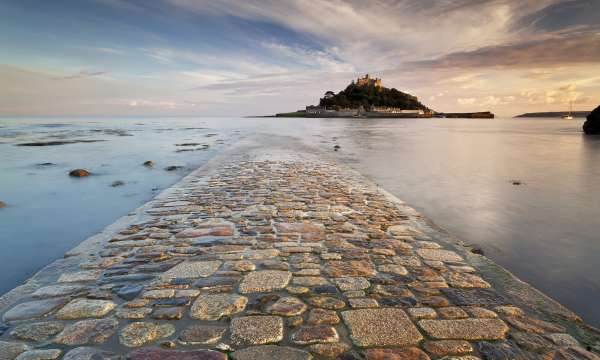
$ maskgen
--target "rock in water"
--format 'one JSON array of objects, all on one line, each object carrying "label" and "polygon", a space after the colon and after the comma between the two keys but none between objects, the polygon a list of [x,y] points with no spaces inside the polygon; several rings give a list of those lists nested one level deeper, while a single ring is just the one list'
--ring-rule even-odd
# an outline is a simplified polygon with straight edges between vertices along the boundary
[{"label": "rock in water", "polygon": [[125,182],[123,181],[118,180],[116,181],[115,181],[109,186],[113,187],[117,187],[125,185]]},{"label": "rock in water", "polygon": [[92,174],[88,171],[84,169],[75,169],[71,171],[70,170],[69,176],[74,177],[86,177]]},{"label": "rock in water", "polygon": [[587,117],[587,121],[584,123],[583,128],[585,134],[591,135],[600,134],[600,106],[599,106],[591,112]]},{"label": "rock in water", "polygon": [[3,203],[5,202],[0,201],[0,209],[6,207],[6,203]]},{"label": "rock in water", "polygon": [[167,171],[174,171],[178,170],[183,169],[183,166],[169,166],[164,169]]},{"label": "rock in water", "polygon": [[144,166],[152,168],[150,167],[154,167],[155,163],[153,161],[149,160],[147,162],[146,160],[143,164]]}]

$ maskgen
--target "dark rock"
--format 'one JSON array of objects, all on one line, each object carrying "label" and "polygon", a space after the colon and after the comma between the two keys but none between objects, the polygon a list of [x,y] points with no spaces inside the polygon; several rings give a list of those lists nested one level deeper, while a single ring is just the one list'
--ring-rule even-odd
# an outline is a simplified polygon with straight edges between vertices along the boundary
[{"label": "dark rock", "polygon": [[479,343],[479,351],[483,354],[485,359],[494,360],[528,360],[532,358],[529,355],[521,350],[516,344],[511,341],[504,341],[492,343],[490,342],[484,341]]},{"label": "dark rock", "polygon": [[140,293],[143,289],[145,287],[141,285],[126,285],[124,286],[119,288],[115,291],[118,296],[125,300],[130,301],[136,298]]},{"label": "dark rock", "polygon": [[470,249],[471,253],[472,253],[480,255],[484,255],[484,250],[479,247],[475,246]]},{"label": "dark rock", "polygon": [[399,298],[384,298],[378,299],[378,303],[384,306],[396,307],[400,306],[401,307],[409,306],[411,307],[415,306],[418,302],[415,298],[409,297],[403,297]]},{"label": "dark rock", "polygon": [[189,305],[191,299],[187,298],[170,298],[168,299],[160,299],[153,302],[153,306],[158,307],[173,307],[184,306]]},{"label": "dark rock", "polygon": [[312,289],[315,294],[335,294],[339,291],[337,291],[337,287],[332,285],[323,285],[321,286],[317,286]]},{"label": "dark rock", "polygon": [[216,351],[203,349],[197,350],[188,350],[184,351],[178,350],[168,350],[157,348],[144,348],[128,353],[128,359],[133,360],[227,360],[227,355]]},{"label": "dark rock", "polygon": [[125,182],[120,180],[119,180],[112,182],[110,186],[113,187],[117,187],[125,185]]},{"label": "dark rock", "polygon": [[176,144],[176,146],[194,146],[203,145],[200,143],[179,143],[181,144]]},{"label": "dark rock", "polygon": [[231,286],[236,285],[239,281],[239,279],[234,277],[213,277],[211,278],[207,278],[199,279],[194,282],[194,286],[200,288],[212,288],[220,286],[227,286],[227,285]]},{"label": "dark rock", "polygon": [[149,160],[147,162],[146,160],[143,164],[144,166],[152,168],[153,166],[154,168],[155,163],[153,161]]},{"label": "dark rock", "polygon": [[114,283],[133,282],[151,280],[155,278],[155,275],[145,274],[127,274],[121,275],[116,276],[106,277],[100,280],[99,283],[100,284]]},{"label": "dark rock", "polygon": [[591,112],[587,117],[587,119],[583,126],[583,130],[585,134],[591,135],[600,134],[600,106],[599,106]]},{"label": "dark rock", "polygon": [[44,163],[40,163],[36,164],[36,166],[41,167],[55,166],[57,164],[50,162],[46,162]]},{"label": "dark rock", "polygon": [[508,304],[506,299],[495,291],[491,289],[473,289],[469,290],[448,288],[447,289],[440,289],[452,303],[458,306],[495,306]]},{"label": "dark rock", "polygon": [[6,207],[6,203],[2,202],[1,200],[0,203],[0,208],[5,208]]},{"label": "dark rock", "polygon": [[74,169],[69,172],[69,176],[74,177],[86,177],[92,174],[88,171],[84,169]]},{"label": "dark rock", "polygon": [[183,166],[169,166],[164,169],[167,171],[174,171],[183,169]]},{"label": "dark rock", "polygon": [[52,146],[69,144],[82,143],[89,143],[107,141],[105,140],[65,140],[63,141],[57,141],[39,142],[23,143],[15,145],[18,146],[40,147],[44,146]]},{"label": "dark rock", "polygon": [[337,145],[334,146],[334,151],[339,151],[337,150],[341,149],[341,146]]}]

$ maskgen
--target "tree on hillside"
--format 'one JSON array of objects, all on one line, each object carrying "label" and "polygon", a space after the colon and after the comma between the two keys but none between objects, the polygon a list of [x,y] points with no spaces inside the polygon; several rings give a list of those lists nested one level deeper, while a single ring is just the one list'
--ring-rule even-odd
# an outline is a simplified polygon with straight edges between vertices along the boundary
[{"label": "tree on hillside", "polygon": [[409,94],[400,91],[394,88],[390,89],[382,87],[368,86],[360,86],[354,83],[349,84],[345,89],[334,95],[328,94],[327,96],[320,99],[319,105],[336,108],[357,108],[361,106],[365,108],[372,106],[380,106],[395,107],[410,110],[429,110],[426,106],[419,102],[417,98]]}]

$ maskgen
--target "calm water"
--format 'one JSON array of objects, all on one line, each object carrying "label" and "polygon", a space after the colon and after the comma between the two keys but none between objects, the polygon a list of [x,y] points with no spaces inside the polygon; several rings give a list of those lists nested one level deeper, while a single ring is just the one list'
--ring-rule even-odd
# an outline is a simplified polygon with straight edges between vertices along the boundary
[{"label": "calm water", "polygon": [[[168,186],[240,138],[256,132],[292,135],[330,152],[335,143],[343,147],[335,155],[424,213],[438,224],[466,242],[479,245],[489,257],[582,315],[590,323],[600,325],[600,312],[595,308],[600,291],[600,238],[600,139],[581,136],[581,120],[522,119],[472,120],[450,119],[389,119],[385,120],[329,119],[243,119],[237,118],[159,119],[7,119],[0,119],[0,199],[10,205],[0,211],[0,238],[4,251],[0,252],[0,292],[7,291],[80,242],[152,197],[158,190]],[[46,147],[14,147],[23,141],[73,139],[101,139],[107,141]],[[85,167],[99,175],[84,179],[70,179],[65,173],[75,167]],[[146,160],[154,160],[157,166],[150,170],[139,165]],[[163,171],[168,165],[182,165],[185,169],[174,172]],[[121,188],[109,186],[116,179],[126,182]],[[175,152],[182,149],[202,149],[202,143],[210,146],[205,150]],[[510,180],[520,180],[524,185],[514,186]],[[199,143],[194,146],[176,146],[183,143]],[[54,166],[38,166],[51,161]]]}]

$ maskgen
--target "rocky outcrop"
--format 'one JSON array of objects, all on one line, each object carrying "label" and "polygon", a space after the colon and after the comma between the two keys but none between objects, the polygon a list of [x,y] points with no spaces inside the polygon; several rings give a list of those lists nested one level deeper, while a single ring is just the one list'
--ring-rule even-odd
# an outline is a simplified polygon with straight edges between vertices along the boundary
[{"label": "rocky outcrop", "polygon": [[592,135],[600,134],[600,106],[599,106],[591,112],[587,117],[587,121],[584,123],[583,128],[585,134]]},{"label": "rocky outcrop", "polygon": [[0,201],[0,209],[6,207],[6,203],[3,203],[5,202]]},{"label": "rocky outcrop", "polygon": [[92,174],[88,171],[84,169],[75,169],[69,172],[69,176],[74,177],[86,177]]}]

